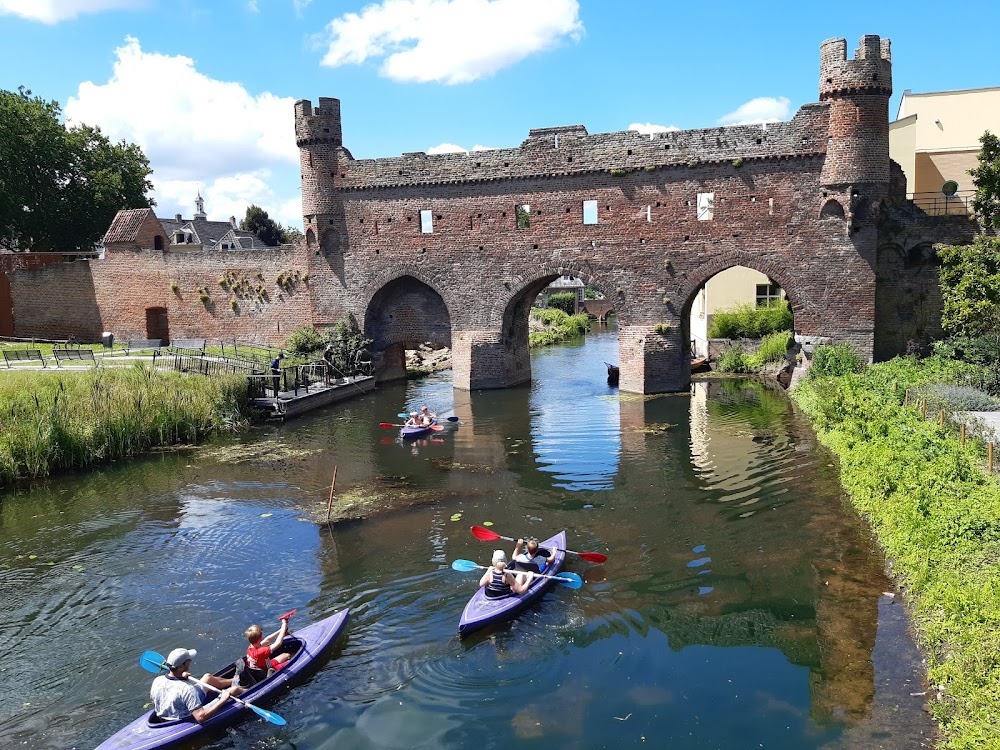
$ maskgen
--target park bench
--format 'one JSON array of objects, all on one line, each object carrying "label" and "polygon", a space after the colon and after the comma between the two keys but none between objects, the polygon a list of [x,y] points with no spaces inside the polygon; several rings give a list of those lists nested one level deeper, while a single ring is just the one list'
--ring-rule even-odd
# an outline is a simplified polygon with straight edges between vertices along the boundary
[{"label": "park bench", "polygon": [[61,366],[61,361],[87,361],[96,363],[93,350],[89,349],[65,349],[53,348],[53,355],[57,363],[57,367]]},{"label": "park bench", "polygon": [[171,351],[190,352],[197,352],[202,355],[204,355],[207,341],[204,339],[172,339],[169,346]]},{"label": "park bench", "polygon": [[161,343],[161,339],[128,339],[125,344],[125,354],[129,355],[132,351],[159,350]]},{"label": "park bench", "polygon": [[11,366],[11,362],[18,361],[30,361],[34,360],[42,363],[43,369],[46,365],[44,359],[40,350],[32,349],[4,349],[3,354],[8,370]]}]

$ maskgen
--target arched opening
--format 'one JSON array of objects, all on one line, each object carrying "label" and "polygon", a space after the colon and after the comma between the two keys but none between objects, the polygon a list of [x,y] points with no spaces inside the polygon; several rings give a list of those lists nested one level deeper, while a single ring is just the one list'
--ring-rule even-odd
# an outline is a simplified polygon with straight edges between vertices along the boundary
[{"label": "arched opening", "polygon": [[452,346],[450,314],[441,296],[427,284],[411,276],[401,276],[387,283],[374,294],[365,312],[364,328],[365,336],[373,341],[370,347],[372,351],[376,378],[380,381],[398,380],[407,377],[406,351],[426,346],[437,348]]},{"label": "arched opening", "polygon": [[833,219],[846,220],[846,216],[843,206],[836,200],[830,199],[823,206],[820,213],[821,218],[825,219],[829,218]]},{"label": "arched opening", "polygon": [[786,291],[764,272],[736,264],[714,274],[701,285],[690,300],[690,309],[684,319],[688,325],[686,339],[690,346],[693,366],[704,359],[711,363],[736,340],[761,338],[765,334],[783,330],[794,331],[794,322]]}]

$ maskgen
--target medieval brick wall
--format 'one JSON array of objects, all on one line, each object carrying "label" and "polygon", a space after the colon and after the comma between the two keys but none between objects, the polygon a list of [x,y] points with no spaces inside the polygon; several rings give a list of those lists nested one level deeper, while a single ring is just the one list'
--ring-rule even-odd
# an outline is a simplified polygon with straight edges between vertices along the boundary
[{"label": "medieval brick wall", "polygon": [[55,253],[0,253],[0,336],[15,336],[15,328],[13,312],[13,299],[9,277],[15,271],[39,268],[52,264],[63,263],[62,255]]}]

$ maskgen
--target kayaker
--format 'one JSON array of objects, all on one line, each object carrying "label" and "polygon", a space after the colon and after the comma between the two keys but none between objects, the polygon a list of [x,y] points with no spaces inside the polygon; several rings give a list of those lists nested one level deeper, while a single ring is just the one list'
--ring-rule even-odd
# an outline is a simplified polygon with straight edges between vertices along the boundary
[{"label": "kayaker", "polygon": [[409,412],[409,417],[403,426],[411,427],[420,426],[420,420],[418,412]]},{"label": "kayaker", "polygon": [[[512,566],[515,571],[528,571],[536,573],[541,573],[555,561],[555,552],[551,550],[544,551],[539,548],[538,541],[533,539],[526,542],[523,538],[517,541],[512,557]],[[519,581],[527,585],[532,581],[533,576],[519,573],[518,577]]]},{"label": "kayaker", "polygon": [[522,594],[528,587],[527,583],[520,582],[514,574],[506,570],[506,554],[501,550],[495,550],[492,559],[492,567],[484,573],[478,586],[485,587],[485,595],[489,598],[497,598],[510,595],[512,593]]},{"label": "kayaker", "polygon": [[291,657],[290,653],[273,654],[273,649],[279,647],[283,641],[288,631],[288,618],[282,618],[278,630],[263,638],[262,626],[255,624],[251,625],[245,632],[249,645],[246,652],[246,663],[253,677],[258,680],[265,678],[269,670],[277,670],[283,667]]},{"label": "kayaker", "polygon": [[430,412],[427,406],[422,406],[420,416],[420,426],[430,426],[436,418],[436,414]]},{"label": "kayaker", "polygon": [[222,691],[218,697],[208,702],[209,696],[205,688],[190,681],[189,667],[197,652],[193,649],[177,648],[170,652],[166,661],[170,670],[168,674],[157,676],[153,681],[150,692],[155,714],[160,718],[166,720],[175,720],[190,717],[200,724],[213,715],[233,695],[238,695],[243,692],[242,688],[233,685],[231,679],[224,679],[206,672],[200,680]]}]

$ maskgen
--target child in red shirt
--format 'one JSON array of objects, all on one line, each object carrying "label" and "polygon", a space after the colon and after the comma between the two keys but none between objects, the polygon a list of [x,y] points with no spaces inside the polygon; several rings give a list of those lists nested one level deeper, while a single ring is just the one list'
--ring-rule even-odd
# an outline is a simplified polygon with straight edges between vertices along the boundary
[{"label": "child in red shirt", "polygon": [[282,668],[292,656],[288,653],[281,653],[272,657],[272,648],[280,645],[288,631],[288,623],[287,618],[282,618],[280,629],[264,638],[261,626],[253,624],[244,632],[250,644],[246,652],[246,659],[247,665],[250,669],[264,671],[271,669],[277,670]]}]

